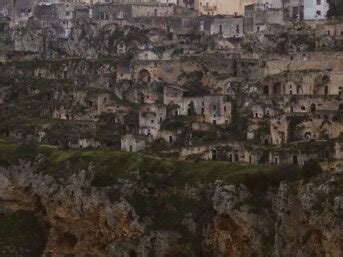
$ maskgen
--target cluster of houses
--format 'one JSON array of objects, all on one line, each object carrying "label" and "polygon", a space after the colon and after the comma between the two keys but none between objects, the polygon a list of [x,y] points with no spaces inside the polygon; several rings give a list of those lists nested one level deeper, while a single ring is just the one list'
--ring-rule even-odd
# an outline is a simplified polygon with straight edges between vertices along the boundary
[{"label": "cluster of houses", "polygon": [[[250,52],[242,46],[243,39],[256,36],[255,42],[267,42],[269,36],[295,21],[303,21],[315,26],[315,36],[319,38],[343,40],[343,24],[325,24],[326,15],[329,7],[325,0],[296,0],[292,1],[274,0],[265,1],[249,0],[69,0],[3,0],[0,4],[0,31],[4,31],[6,27],[26,26],[30,23],[42,28],[60,25],[62,38],[68,38],[74,26],[80,22],[96,24],[100,26],[131,27],[149,32],[150,42],[139,42],[133,60],[97,66],[94,81],[76,82],[97,88],[97,90],[75,90],[70,93],[56,93],[49,100],[62,99],[66,102],[73,102],[73,110],[68,104],[55,106],[51,115],[52,119],[97,122],[102,114],[115,114],[114,124],[118,125],[119,143],[121,150],[133,152],[150,152],[186,159],[226,160],[232,162],[304,165],[309,159],[334,160],[343,160],[343,116],[343,53],[337,50],[321,52],[319,45],[311,52],[303,42],[295,43],[295,50],[289,53],[271,52]],[[84,76],[87,72],[71,74],[67,65],[59,68],[59,74],[52,75],[48,67],[35,68],[34,77],[66,80]],[[70,143],[68,147],[100,147],[104,144],[90,134]],[[131,46],[124,39],[115,43],[116,58],[126,56]],[[200,50],[201,39],[191,40],[185,36],[195,32],[203,38],[216,38],[214,42],[209,42],[206,48]],[[6,89],[0,89],[0,105],[6,102]],[[48,135],[45,131],[39,131],[38,141],[43,142]],[[168,34],[173,34],[169,41],[159,40]],[[152,41],[159,42],[160,52],[154,48]],[[296,38],[301,38],[301,31],[295,31]],[[81,107],[82,111],[77,112],[75,106]],[[211,64],[206,64],[210,58],[214,58]],[[2,72],[9,72],[2,66]],[[123,37],[129,33],[124,30]]]},{"label": "cluster of houses", "polygon": [[0,17],[9,17],[11,25],[24,25],[28,22],[34,20],[43,27],[58,23],[63,29],[61,36],[68,37],[73,26],[81,20],[90,20],[104,24],[116,22],[133,24],[148,27],[155,27],[168,26],[171,31],[188,31],[194,27],[200,31],[207,31],[211,34],[222,34],[224,38],[239,37],[248,32],[257,32],[267,30],[274,25],[283,25],[285,21],[294,20],[325,20],[329,7],[326,0],[270,0],[266,1],[254,0],[2,0],[0,4]]}]

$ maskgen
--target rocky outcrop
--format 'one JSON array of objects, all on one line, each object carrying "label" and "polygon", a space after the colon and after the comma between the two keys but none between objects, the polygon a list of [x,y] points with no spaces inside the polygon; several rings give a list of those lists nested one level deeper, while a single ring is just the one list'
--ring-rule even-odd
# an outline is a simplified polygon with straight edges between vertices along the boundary
[{"label": "rocky outcrop", "polygon": [[[271,188],[266,192],[252,193],[243,185],[230,185],[221,181],[204,185],[200,184],[179,188],[167,197],[168,201],[160,200],[167,192],[152,182],[162,175],[152,173],[149,180],[144,179],[138,171],[133,178],[122,178],[110,186],[98,187],[94,185],[95,168],[90,164],[88,169],[78,172],[70,170],[67,166],[59,171],[68,173],[67,179],[63,179],[57,174],[51,174],[37,170],[37,164],[23,163],[0,169],[0,205],[3,212],[8,213],[23,210],[33,212],[48,228],[44,256],[60,256],[64,254],[71,254],[75,256],[334,256],[343,256],[343,226],[342,222],[343,212],[343,198],[342,191],[343,173],[339,172],[320,175],[309,180],[290,183],[282,182],[278,188]],[[180,223],[173,223],[169,226],[163,216],[158,216],[159,211],[170,220],[181,214]],[[185,198],[193,200],[179,209],[173,209],[179,202],[183,202]],[[144,213],[144,207],[149,213]]]}]

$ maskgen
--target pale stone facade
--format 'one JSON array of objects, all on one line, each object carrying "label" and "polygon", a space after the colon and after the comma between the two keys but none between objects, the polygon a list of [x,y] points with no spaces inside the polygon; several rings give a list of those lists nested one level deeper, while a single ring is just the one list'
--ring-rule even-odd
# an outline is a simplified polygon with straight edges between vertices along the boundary
[{"label": "pale stone facade", "polygon": [[283,143],[289,142],[288,141],[288,130],[289,124],[286,117],[282,117],[280,118],[271,119],[270,122],[270,129],[271,143],[276,145],[280,145]]},{"label": "pale stone facade", "polygon": [[325,0],[304,0],[304,19],[307,20],[319,20],[326,19],[326,15],[328,11],[329,7],[329,5],[327,1]]},{"label": "pale stone facade", "polygon": [[201,15],[219,15],[217,14],[226,15],[243,15],[244,11],[244,7],[247,5],[252,4],[257,2],[257,0],[195,0],[194,7]]},{"label": "pale stone facade", "polygon": [[136,152],[144,150],[146,146],[146,143],[144,139],[130,134],[128,134],[121,137],[121,150],[123,151],[132,152]]},{"label": "pale stone facade", "polygon": [[166,108],[164,105],[152,104],[147,104],[141,107],[139,114],[139,126],[140,134],[143,135],[150,136],[155,139],[157,138],[161,127],[161,124],[166,117]]}]

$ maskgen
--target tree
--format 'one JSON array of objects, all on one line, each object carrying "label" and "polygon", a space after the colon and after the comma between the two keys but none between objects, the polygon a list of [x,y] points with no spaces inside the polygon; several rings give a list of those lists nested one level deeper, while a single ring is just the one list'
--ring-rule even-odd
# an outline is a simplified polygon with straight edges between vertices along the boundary
[{"label": "tree", "polygon": [[327,0],[327,1],[329,5],[329,9],[327,15],[329,17],[336,17],[343,16],[343,0]]}]

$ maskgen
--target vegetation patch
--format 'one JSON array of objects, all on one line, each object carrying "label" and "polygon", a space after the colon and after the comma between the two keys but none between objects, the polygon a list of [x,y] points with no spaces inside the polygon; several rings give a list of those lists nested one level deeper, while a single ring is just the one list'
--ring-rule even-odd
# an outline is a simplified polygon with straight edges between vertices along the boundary
[{"label": "vegetation patch", "polygon": [[46,242],[46,238],[43,226],[33,214],[29,212],[24,211],[20,211],[12,214],[7,214],[0,216],[0,256],[21,256],[25,257],[36,256],[42,256],[45,246]]}]

